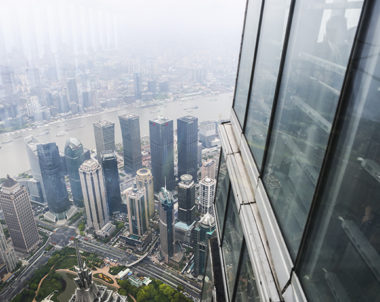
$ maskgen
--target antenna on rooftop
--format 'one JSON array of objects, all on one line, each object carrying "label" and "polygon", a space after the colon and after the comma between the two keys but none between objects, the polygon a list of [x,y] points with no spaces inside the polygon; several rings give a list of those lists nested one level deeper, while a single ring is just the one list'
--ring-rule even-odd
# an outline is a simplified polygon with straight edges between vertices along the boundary
[{"label": "antenna on rooftop", "polygon": [[165,191],[167,191],[166,184],[166,177],[164,178],[165,180]]}]

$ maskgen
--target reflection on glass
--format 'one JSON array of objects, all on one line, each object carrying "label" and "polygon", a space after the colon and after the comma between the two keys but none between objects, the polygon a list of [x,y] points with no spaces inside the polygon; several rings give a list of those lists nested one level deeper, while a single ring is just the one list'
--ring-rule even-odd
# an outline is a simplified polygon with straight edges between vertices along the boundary
[{"label": "reflection on glass", "polygon": [[376,1],[372,13],[373,19],[369,21],[370,28],[361,46],[361,52],[357,60],[358,64],[352,84],[345,113],[342,119],[342,130],[338,134],[337,142],[332,153],[331,165],[328,169],[328,175],[325,179],[319,201],[320,206],[316,215],[316,219],[312,226],[311,234],[299,272],[306,293],[312,301],[380,301],[380,108],[379,104],[380,96],[380,38],[378,34],[380,27],[378,20],[380,12],[380,2]]},{"label": "reflection on glass", "polygon": [[221,158],[218,176],[217,186],[216,193],[215,204],[219,229],[219,233],[223,232],[222,231],[225,213],[226,207],[228,190],[230,181],[225,160],[222,152],[221,154]]},{"label": "reflection on glass", "polygon": [[247,102],[250,78],[253,64],[255,46],[261,7],[261,0],[248,0],[247,11],[245,23],[244,34],[241,51],[239,66],[239,70],[236,88],[234,104],[234,109],[241,125],[244,123],[245,110]]},{"label": "reflection on glass", "polygon": [[276,0],[265,1],[260,38],[258,46],[256,63],[255,67],[252,87],[245,132],[246,137],[257,164],[260,168],[262,163],[262,159],[267,136],[268,127],[271,114],[273,99],[275,91],[284,39],[290,1]]},{"label": "reflection on glass", "polygon": [[201,301],[207,302],[211,302],[212,300],[213,282],[214,284],[211,262],[212,264],[210,252],[208,252],[208,256],[206,259],[206,267],[202,290],[202,296]]},{"label": "reflection on glass", "polygon": [[246,247],[244,245],[244,249],[242,255],[242,259],[240,272],[238,281],[237,283],[238,285],[235,298],[235,301],[244,301],[253,302],[260,301],[255,279],[256,279],[254,274],[252,270],[252,267]]},{"label": "reflection on glass", "polygon": [[[339,0],[333,1],[297,1],[294,14],[281,87],[268,154],[268,160],[265,168],[264,181],[275,212],[288,245],[291,256],[295,258],[299,245],[320,170],[337,105],[349,55],[355,33],[361,2],[343,2]],[[352,3],[354,8],[349,7]]]},{"label": "reflection on glass", "polygon": [[231,189],[229,197],[225,229],[223,237],[222,248],[224,259],[225,269],[228,288],[228,293],[231,300],[233,289],[236,277],[237,269],[238,268],[239,256],[242,244],[243,238],[242,230],[233,194]]}]

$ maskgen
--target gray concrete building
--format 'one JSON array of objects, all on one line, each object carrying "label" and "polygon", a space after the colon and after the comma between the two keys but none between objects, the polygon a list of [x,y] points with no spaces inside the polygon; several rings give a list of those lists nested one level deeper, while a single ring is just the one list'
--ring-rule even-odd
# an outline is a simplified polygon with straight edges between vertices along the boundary
[{"label": "gray concrete building", "polygon": [[93,124],[94,130],[96,148],[97,158],[100,159],[103,152],[108,151],[115,151],[115,136],[114,123],[108,121],[102,120],[104,121],[100,121]]},{"label": "gray concrete building", "polygon": [[172,256],[173,256],[174,252],[174,219],[173,202],[173,198],[172,193],[167,190],[164,186],[159,193],[159,222],[160,238],[161,254],[167,264]]}]

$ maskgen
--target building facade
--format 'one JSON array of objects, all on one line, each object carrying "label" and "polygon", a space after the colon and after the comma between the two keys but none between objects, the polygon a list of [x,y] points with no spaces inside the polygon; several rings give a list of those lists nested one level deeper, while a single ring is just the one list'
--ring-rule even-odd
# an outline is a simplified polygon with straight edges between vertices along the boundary
[{"label": "building facade", "polygon": [[159,193],[159,222],[160,238],[161,254],[167,264],[172,256],[173,256],[174,252],[174,219],[173,202],[173,198],[172,193],[167,190],[163,187]]},{"label": "building facade", "polygon": [[185,116],[177,119],[177,137],[178,159],[178,175],[190,174],[194,180],[197,180],[198,164],[198,119],[193,116]]},{"label": "building facade", "polygon": [[100,231],[109,221],[109,212],[107,203],[106,198],[106,191],[104,183],[102,167],[95,159],[86,160],[79,168],[79,172],[84,200],[84,204],[86,213],[87,221],[87,228],[94,228],[95,231]]},{"label": "building facade", "polygon": [[110,214],[118,211],[122,211],[123,207],[121,197],[119,176],[117,164],[117,158],[115,152],[110,152],[106,151],[102,154],[101,161],[106,191],[107,204],[109,209]]},{"label": "building facade", "polygon": [[173,190],[175,185],[174,170],[174,151],[173,128],[173,121],[166,118],[159,118],[149,121],[150,149],[151,151],[151,163],[154,182],[154,190],[157,194],[161,189],[161,188],[166,186],[169,190]]},{"label": "building facade", "polygon": [[152,174],[150,170],[146,168],[141,168],[143,169],[139,169],[136,173],[136,183],[139,189],[145,189],[146,197],[148,205],[148,213],[150,219],[154,216],[155,210],[154,191],[153,178]]},{"label": "building facade", "polygon": [[14,251],[13,247],[7,242],[3,229],[3,228],[0,223],[0,256],[3,262],[6,266],[8,272],[10,272],[14,271],[17,265],[17,258]]},{"label": "building facade", "polygon": [[380,91],[380,44],[379,1],[249,1],[247,5],[243,37],[231,119],[219,127],[222,149],[215,202],[218,248],[213,243],[208,259],[216,259],[213,255],[220,253],[219,261],[208,261],[202,296],[203,301],[220,300],[220,286],[215,271],[220,271],[223,278],[223,292],[228,301],[376,301],[380,299],[380,280],[378,276],[379,235],[380,161],[380,107],[378,103]]},{"label": "building facade", "polygon": [[195,184],[191,175],[189,174],[185,174],[180,177],[180,181],[178,184],[178,220],[187,224],[187,225],[191,225],[195,218]]},{"label": "building facade", "polygon": [[84,151],[83,146],[79,140],[75,138],[69,138],[66,143],[64,152],[65,156],[66,167],[69,178],[73,200],[75,205],[79,207],[83,207],[83,197],[82,190],[80,182],[79,171],[78,171],[80,166],[85,160],[85,155]]},{"label": "building facade", "polygon": [[121,129],[122,137],[123,148],[124,162],[124,169],[126,173],[136,174],[136,171],[142,167],[141,143],[140,136],[140,132],[139,117],[136,115],[130,114],[119,116],[119,120]]},{"label": "building facade", "polygon": [[210,159],[202,163],[201,174],[201,179],[203,179],[206,177],[208,177],[214,179],[216,178],[216,165],[215,160]]},{"label": "building facade", "polygon": [[49,209],[51,212],[58,215],[63,213],[69,209],[70,205],[67,191],[64,176],[64,171],[61,158],[58,149],[57,145],[54,143],[49,143],[45,144],[37,144],[37,151],[45,194]]},{"label": "building facade", "polygon": [[102,120],[104,121],[100,121],[93,124],[94,130],[96,148],[97,158],[101,160],[102,153],[106,151],[115,151],[115,136],[114,123],[108,121]]},{"label": "building facade", "polygon": [[199,208],[201,215],[208,213],[209,213],[214,216],[214,209],[213,205],[215,194],[216,180],[208,177],[206,177],[199,182]]},{"label": "building facade", "polygon": [[25,253],[28,253],[38,245],[40,239],[34,218],[28,193],[25,187],[21,185],[11,178],[9,176],[3,183],[0,192],[0,204],[4,214],[4,216],[15,250]]},{"label": "building facade", "polygon": [[125,191],[127,204],[128,216],[129,226],[129,230],[130,234],[141,236],[148,230],[149,226],[148,205],[146,197],[145,187],[139,189],[135,183],[133,187],[129,188]]}]

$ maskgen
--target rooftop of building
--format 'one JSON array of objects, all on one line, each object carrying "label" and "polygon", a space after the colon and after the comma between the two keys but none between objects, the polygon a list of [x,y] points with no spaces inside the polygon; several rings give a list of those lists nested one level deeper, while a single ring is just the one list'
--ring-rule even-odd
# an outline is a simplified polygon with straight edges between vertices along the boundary
[{"label": "rooftop of building", "polygon": [[97,122],[96,122],[92,125],[95,127],[105,127],[114,126],[114,123],[110,122],[106,120],[102,120]]},{"label": "rooftop of building", "polygon": [[122,114],[124,115],[119,115],[118,117],[119,119],[128,120],[132,120],[139,119],[139,116],[138,116],[134,114]]},{"label": "rooftop of building", "polygon": [[68,148],[74,149],[78,149],[82,147],[83,147],[81,142],[76,138],[70,137],[72,138],[68,138],[66,142],[65,148],[70,147]]},{"label": "rooftop of building", "polygon": [[166,117],[161,116],[159,117],[158,117],[154,119],[150,120],[150,123],[162,124],[160,125],[165,124],[173,121],[171,120]]},{"label": "rooftop of building", "polygon": [[159,199],[161,203],[169,204],[173,203],[173,197],[171,192],[166,189],[166,187],[162,187],[160,192],[159,193]]},{"label": "rooftop of building", "polygon": [[200,183],[208,185],[214,184],[216,181],[215,179],[208,177],[206,177],[202,179]]},{"label": "rooftop of building", "polygon": [[7,188],[11,188],[17,185],[18,183],[12,178],[8,175],[7,176],[7,177],[3,183],[2,182],[2,187]]},{"label": "rooftop of building", "polygon": [[192,175],[188,174],[184,174],[180,176],[180,182],[186,184],[192,184],[190,183],[194,180],[193,179]]},{"label": "rooftop of building", "polygon": [[92,172],[98,169],[100,169],[100,165],[98,161],[94,159],[90,159],[88,160],[87,160],[80,166],[79,171],[86,172]]},{"label": "rooftop of building", "polygon": [[199,119],[195,117],[190,115],[186,115],[188,116],[184,116],[177,119],[178,120],[180,120],[186,122],[193,122]]},{"label": "rooftop of building", "polygon": [[211,227],[215,225],[215,218],[209,213],[207,213],[203,215],[200,219],[200,224],[201,224],[207,227]]},{"label": "rooftop of building", "polygon": [[136,174],[139,176],[144,176],[151,175],[151,173],[150,169],[146,168],[142,168],[138,170],[137,170]]}]

